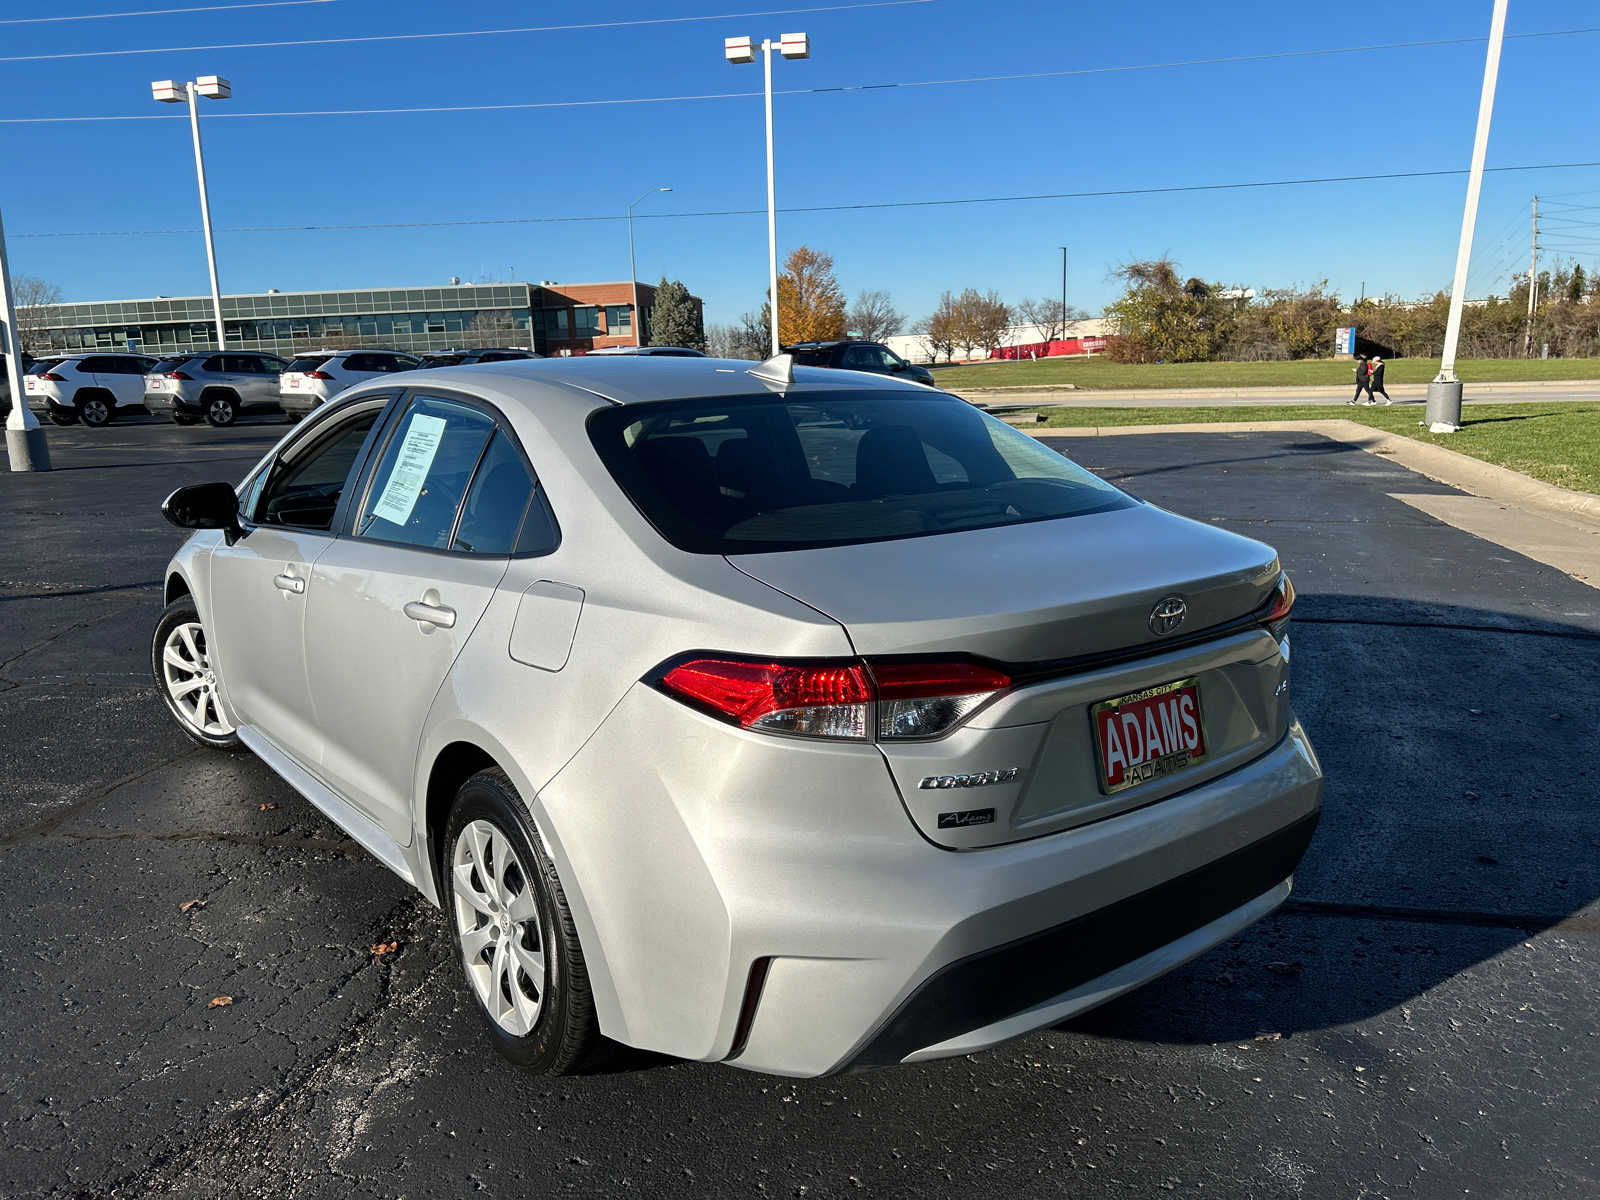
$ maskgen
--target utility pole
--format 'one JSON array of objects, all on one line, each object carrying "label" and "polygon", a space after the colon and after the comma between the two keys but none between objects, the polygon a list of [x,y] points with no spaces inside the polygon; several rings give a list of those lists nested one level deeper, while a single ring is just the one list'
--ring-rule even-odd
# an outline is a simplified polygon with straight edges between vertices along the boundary
[{"label": "utility pole", "polygon": [[1532,243],[1529,277],[1529,298],[1524,353],[1525,357],[1531,357],[1532,353],[1538,289],[1537,261],[1538,251],[1538,195],[1533,196]]},{"label": "utility pole", "polygon": [[216,100],[231,99],[231,83],[220,76],[201,76],[197,80],[181,83],[174,80],[154,81],[151,86],[154,100],[166,103],[187,103],[190,116],[203,230],[208,263],[217,349],[220,354],[226,350],[224,325],[198,112],[198,98],[202,96]]},{"label": "utility pole", "polygon": [[1508,0],[1494,0],[1471,164],[1440,370],[1428,388],[1424,422],[1433,433],[1459,432],[1463,387],[1454,370],[1483,171],[1487,150]]}]

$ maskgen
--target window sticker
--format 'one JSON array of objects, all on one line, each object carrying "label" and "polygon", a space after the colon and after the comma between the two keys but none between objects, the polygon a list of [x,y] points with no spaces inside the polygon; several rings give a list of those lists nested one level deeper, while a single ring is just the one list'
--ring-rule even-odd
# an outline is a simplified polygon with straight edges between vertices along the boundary
[{"label": "window sticker", "polygon": [[390,477],[372,515],[403,527],[410,518],[439,447],[447,422],[446,418],[429,416],[418,413],[412,416]]}]

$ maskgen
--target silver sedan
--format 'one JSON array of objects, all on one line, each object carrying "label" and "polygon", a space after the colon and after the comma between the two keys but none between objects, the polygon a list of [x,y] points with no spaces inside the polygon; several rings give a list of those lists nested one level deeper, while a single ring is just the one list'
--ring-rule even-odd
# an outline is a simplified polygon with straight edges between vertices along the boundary
[{"label": "silver sedan", "polygon": [[955,397],[886,377],[709,359],[619,356],[424,370],[361,385],[293,430],[242,482],[182,488],[166,501],[168,519],[195,531],[170,564],[152,666],[174,717],[202,745],[248,747],[391,870],[449,912],[467,988],[500,1052],[531,1072],[572,1072],[620,1045],[784,1075],[808,1076],[969,1054],[1099,1005],[1225,940],[1282,902],[1320,814],[1321,769],[1288,701],[1291,587],[1270,547],[1144,504]]}]

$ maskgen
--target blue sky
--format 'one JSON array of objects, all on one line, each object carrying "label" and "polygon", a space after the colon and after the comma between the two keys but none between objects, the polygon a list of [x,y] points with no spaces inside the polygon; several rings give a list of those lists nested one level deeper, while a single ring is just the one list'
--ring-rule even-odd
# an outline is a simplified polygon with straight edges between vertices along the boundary
[{"label": "blue sky", "polygon": [[[666,215],[765,206],[761,100],[756,97],[485,112],[244,118],[241,113],[568,102],[760,91],[760,68],[723,62],[723,37],[809,32],[813,59],[774,64],[777,88],[826,88],[1101,68],[1485,35],[1490,1],[1093,5],[955,0],[805,12],[804,0],[775,15],[486,36],[0,62],[0,118],[182,115],[149,99],[150,80],[218,73],[233,80],[234,100],[203,105],[214,222],[221,228],[614,216],[648,187],[671,186],[636,209],[639,277],[681,277],[720,322],[759,306],[765,286],[765,216],[671,217]],[[779,206],[820,206],[1121,189],[1466,167],[1485,49],[1478,43],[1032,79],[778,96]],[[929,311],[944,288],[997,288],[1007,300],[1060,292],[1060,245],[1070,247],[1069,300],[1095,311],[1117,292],[1107,273],[1118,261],[1170,252],[1191,273],[1256,288],[1327,279],[1342,292],[1417,294],[1449,284],[1465,185],[1461,178],[779,215],[779,251],[804,243],[831,252],[846,291],[884,287],[911,318]],[[198,211],[186,120],[0,124],[0,190],[14,274],[42,275],[74,300],[205,293],[204,250],[198,234],[38,237],[25,234],[196,228]],[[627,277],[627,235],[621,221],[218,234],[223,291],[410,286],[489,277],[574,282]],[[632,3],[579,7],[471,0],[448,6],[399,0],[337,1],[217,12],[0,26],[0,57],[753,13],[769,5]],[[1489,165],[1600,160],[1592,75],[1600,33],[1507,41]],[[1529,197],[1550,196],[1549,245],[1587,254],[1600,204],[1600,168],[1496,173],[1486,179],[1471,295],[1506,289],[1506,273],[1526,262]],[[197,0],[0,0],[0,19],[186,6]],[[1600,26],[1593,2],[1513,3],[1510,34]]]}]

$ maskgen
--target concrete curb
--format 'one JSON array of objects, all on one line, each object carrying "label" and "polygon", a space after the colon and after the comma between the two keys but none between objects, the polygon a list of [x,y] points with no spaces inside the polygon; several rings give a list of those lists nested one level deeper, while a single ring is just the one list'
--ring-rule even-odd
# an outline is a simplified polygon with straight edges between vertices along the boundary
[{"label": "concrete curb", "polygon": [[[1348,399],[1354,390],[1353,378],[1350,384],[1296,386],[1172,389],[1097,389],[1089,388],[1013,387],[944,389],[964,398],[1012,404],[1070,399],[1078,404],[1093,401],[1245,399],[1268,403],[1281,403],[1287,400],[1314,398]],[[1499,395],[1518,395],[1530,392],[1548,393],[1552,399],[1569,395],[1591,395],[1600,399],[1600,380],[1548,380],[1521,382],[1500,381],[1467,384],[1470,399],[1490,398]],[[1388,389],[1394,397],[1426,397],[1427,384],[1391,384]]]},{"label": "concrete curb", "polygon": [[1455,451],[1343,419],[1264,422],[1228,422],[1092,427],[1021,430],[1032,437],[1111,436],[1158,433],[1310,432],[1385,457],[1421,475],[1473,495],[1549,515],[1586,530],[1600,529],[1600,495],[1560,487]]}]

